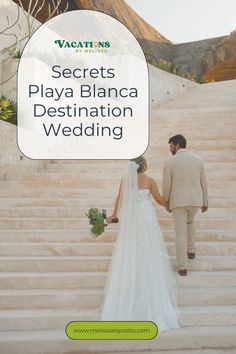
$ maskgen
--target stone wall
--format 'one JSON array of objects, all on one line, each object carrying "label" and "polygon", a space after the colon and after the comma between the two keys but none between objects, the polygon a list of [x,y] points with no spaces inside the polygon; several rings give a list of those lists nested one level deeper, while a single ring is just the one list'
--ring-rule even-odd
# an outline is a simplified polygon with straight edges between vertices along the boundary
[{"label": "stone wall", "polygon": [[155,67],[151,65],[148,65],[149,69],[149,83],[150,91],[149,90],[150,97],[150,109],[156,108],[163,102],[173,98],[181,94],[187,90],[195,88],[198,84],[192,81],[183,78],[176,75],[171,74]]},{"label": "stone wall", "polygon": [[17,137],[16,126],[6,122],[0,120],[0,179],[4,179],[6,173],[16,173],[18,169],[24,171],[33,170],[37,170],[44,167],[47,160],[34,160],[28,158],[22,154],[18,147],[17,141]]}]

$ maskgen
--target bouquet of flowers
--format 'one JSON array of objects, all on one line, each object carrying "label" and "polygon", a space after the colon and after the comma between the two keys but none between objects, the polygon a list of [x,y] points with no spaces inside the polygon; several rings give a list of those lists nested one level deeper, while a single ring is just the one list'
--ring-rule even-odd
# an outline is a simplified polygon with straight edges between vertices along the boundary
[{"label": "bouquet of flowers", "polygon": [[[95,239],[97,237],[100,235],[104,232],[105,228],[107,225],[105,222],[106,218],[107,218],[106,214],[106,210],[104,208],[102,211],[98,211],[100,210],[96,208],[90,208],[88,212],[89,213],[84,214],[88,217],[89,221],[89,224],[92,225],[91,232],[91,233]],[[112,223],[118,223],[119,221],[119,219],[118,218],[114,218],[112,221]]]}]

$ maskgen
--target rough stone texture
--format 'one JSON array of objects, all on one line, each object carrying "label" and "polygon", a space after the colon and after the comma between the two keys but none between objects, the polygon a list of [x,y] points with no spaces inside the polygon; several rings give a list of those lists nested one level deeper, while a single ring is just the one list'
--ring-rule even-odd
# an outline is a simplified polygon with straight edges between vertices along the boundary
[{"label": "rough stone texture", "polygon": [[16,126],[6,122],[0,120],[0,180],[5,178],[7,173],[11,174],[9,175],[15,174],[21,171],[37,171],[39,167],[43,167],[45,165],[45,161],[41,160],[33,160],[28,158],[22,154],[18,147],[17,143],[17,139]]},{"label": "rough stone texture", "polygon": [[[203,79],[212,81],[232,79],[236,77],[236,71],[235,66],[229,65],[228,61],[236,57],[236,34],[232,33],[231,35],[203,40],[194,42],[178,44],[173,44],[156,30],[142,19],[124,0],[116,0],[115,2],[111,0],[74,0],[69,2],[68,11],[79,9],[97,10],[105,13],[117,19],[125,25],[136,37],[143,49],[148,61],[156,65],[159,59],[175,63],[177,70],[177,74],[182,75],[188,74],[198,80],[203,77]],[[45,2],[41,12],[37,16],[37,20],[43,23],[47,17],[47,2]],[[210,76],[204,76],[216,66],[221,73],[220,75],[212,70]],[[28,9],[28,0],[22,1],[24,9]],[[62,11],[66,5],[66,0],[63,0],[60,7]],[[19,4],[19,0],[14,0],[15,3]],[[41,4],[42,0],[39,0],[39,5]],[[222,66],[218,67],[219,63]],[[227,70],[225,73],[225,66]]]}]

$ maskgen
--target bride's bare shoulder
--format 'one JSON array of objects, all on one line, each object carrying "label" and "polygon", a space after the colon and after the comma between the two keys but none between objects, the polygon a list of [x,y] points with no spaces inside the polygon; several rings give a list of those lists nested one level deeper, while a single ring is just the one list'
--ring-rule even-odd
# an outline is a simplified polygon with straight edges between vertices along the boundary
[{"label": "bride's bare shoulder", "polygon": [[146,174],[144,176],[145,185],[151,190],[152,186],[154,186],[156,183],[154,179],[150,176]]},{"label": "bride's bare shoulder", "polygon": [[157,183],[155,179],[153,177],[149,176],[147,176],[150,184],[152,186],[156,186],[157,188]]},{"label": "bride's bare shoulder", "polygon": [[154,179],[154,178],[148,175],[146,175],[146,177],[150,182],[155,180]]}]

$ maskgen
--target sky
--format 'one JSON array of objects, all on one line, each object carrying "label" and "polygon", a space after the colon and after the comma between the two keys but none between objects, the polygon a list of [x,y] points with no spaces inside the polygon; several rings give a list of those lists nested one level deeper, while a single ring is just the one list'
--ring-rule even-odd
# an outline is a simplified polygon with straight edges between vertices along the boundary
[{"label": "sky", "polygon": [[236,0],[125,0],[129,5],[151,25],[163,35],[174,43],[179,43],[195,41],[203,39],[216,37],[230,34],[236,27]]}]

